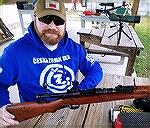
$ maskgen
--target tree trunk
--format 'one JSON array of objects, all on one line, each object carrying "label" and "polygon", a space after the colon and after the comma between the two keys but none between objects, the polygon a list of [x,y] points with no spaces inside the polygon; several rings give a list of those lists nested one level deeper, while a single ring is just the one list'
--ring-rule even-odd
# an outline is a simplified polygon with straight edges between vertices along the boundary
[{"label": "tree trunk", "polygon": [[[132,6],[131,13],[133,16],[137,15],[139,6],[140,0],[133,0],[133,5]],[[135,23],[130,23],[130,25],[134,28],[135,27]]]}]

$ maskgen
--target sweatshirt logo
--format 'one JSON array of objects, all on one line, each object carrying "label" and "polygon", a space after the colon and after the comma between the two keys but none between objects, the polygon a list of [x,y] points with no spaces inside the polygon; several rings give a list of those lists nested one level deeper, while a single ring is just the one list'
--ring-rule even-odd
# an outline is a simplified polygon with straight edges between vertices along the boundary
[{"label": "sweatshirt logo", "polygon": [[95,60],[92,56],[88,55],[86,56],[87,62],[88,60],[91,64],[91,66],[94,65],[95,61]]},{"label": "sweatshirt logo", "polygon": [[65,55],[60,57],[54,58],[41,58],[33,57],[33,64],[38,64],[47,63],[52,64],[53,63],[57,63],[70,60],[71,59],[69,55]]},{"label": "sweatshirt logo", "polygon": [[48,87],[47,87],[51,92],[56,93],[63,93],[67,91],[67,89],[71,89],[73,87],[72,82],[75,79],[73,70],[68,67],[64,65],[56,64],[53,64],[46,66],[44,70],[42,72],[40,76],[40,81],[39,81],[41,86],[43,87],[43,83],[46,83]]}]

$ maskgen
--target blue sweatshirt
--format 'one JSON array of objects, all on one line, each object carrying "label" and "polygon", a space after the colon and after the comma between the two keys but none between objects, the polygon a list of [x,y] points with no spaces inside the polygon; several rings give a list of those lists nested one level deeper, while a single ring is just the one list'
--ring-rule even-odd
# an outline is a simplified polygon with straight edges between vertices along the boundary
[{"label": "blue sweatshirt", "polygon": [[[78,68],[85,77],[78,86],[79,89],[91,89],[95,87],[102,79],[103,74],[102,69],[99,63],[94,60],[93,58],[86,54],[85,49],[79,44],[78,44],[68,37],[67,31],[62,40],[58,43],[58,47],[54,51],[50,51],[42,42],[34,29],[33,21],[28,28],[29,32],[21,38],[8,46],[4,51],[0,59],[0,107],[9,103],[10,103],[9,96],[8,88],[12,85],[18,84],[19,94],[20,98],[22,102],[33,101],[37,101],[36,94],[42,94],[46,92],[42,84],[46,84],[49,94],[56,93],[61,93],[66,92],[67,89],[73,89],[73,81],[76,81],[75,77],[77,74]],[[48,100],[54,100],[53,98]]]}]

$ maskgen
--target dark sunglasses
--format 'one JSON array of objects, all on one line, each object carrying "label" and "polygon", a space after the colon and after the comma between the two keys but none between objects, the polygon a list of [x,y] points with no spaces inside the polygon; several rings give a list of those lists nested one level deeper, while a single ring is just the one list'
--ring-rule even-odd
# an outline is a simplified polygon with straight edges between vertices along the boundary
[{"label": "dark sunglasses", "polygon": [[56,26],[61,25],[63,25],[65,22],[63,19],[57,16],[49,15],[45,16],[44,16],[40,18],[38,18],[40,22],[42,22],[48,25],[49,24],[53,21]]}]

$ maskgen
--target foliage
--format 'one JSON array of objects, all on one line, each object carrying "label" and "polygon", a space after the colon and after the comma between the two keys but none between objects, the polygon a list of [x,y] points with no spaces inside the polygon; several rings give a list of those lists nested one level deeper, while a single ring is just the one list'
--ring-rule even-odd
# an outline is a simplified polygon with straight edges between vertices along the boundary
[{"label": "foliage", "polygon": [[141,17],[141,22],[140,24],[136,24],[135,31],[136,29],[137,34],[139,37],[144,46],[144,50],[141,52],[140,57],[139,55],[136,59],[135,68],[137,75],[137,76],[142,77],[150,77],[150,17],[146,16],[148,17]]},{"label": "foliage", "polygon": [[5,3],[5,0],[0,0],[0,5],[1,5]]}]

